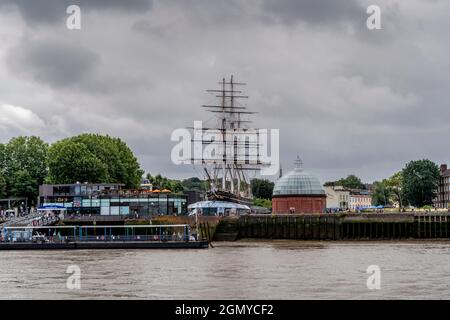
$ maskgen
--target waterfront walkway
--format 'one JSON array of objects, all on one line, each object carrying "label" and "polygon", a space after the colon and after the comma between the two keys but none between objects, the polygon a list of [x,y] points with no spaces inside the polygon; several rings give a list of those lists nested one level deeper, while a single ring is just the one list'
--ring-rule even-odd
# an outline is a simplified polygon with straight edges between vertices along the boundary
[{"label": "waterfront walkway", "polygon": [[47,213],[41,212],[36,212],[38,213],[29,214],[25,216],[11,218],[0,224],[0,231],[3,231],[5,227],[22,226],[47,226],[55,224],[60,218],[53,216],[47,217]]}]

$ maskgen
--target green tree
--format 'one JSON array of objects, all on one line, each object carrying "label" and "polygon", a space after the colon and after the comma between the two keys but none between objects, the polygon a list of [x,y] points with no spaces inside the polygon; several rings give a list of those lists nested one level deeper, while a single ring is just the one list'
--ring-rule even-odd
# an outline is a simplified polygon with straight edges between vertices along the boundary
[{"label": "green tree", "polygon": [[402,171],[403,181],[403,190],[406,200],[413,205],[419,207],[426,205],[432,205],[433,201],[435,197],[440,177],[439,167],[433,162],[427,159],[410,161]]},{"label": "green tree", "polygon": [[172,179],[168,179],[167,177],[164,177],[160,174],[153,176],[149,173],[145,176],[152,184],[153,189],[163,190],[164,189],[168,189],[176,193],[182,192],[184,189],[183,185],[181,181]]},{"label": "green tree", "polygon": [[272,201],[268,199],[256,198],[253,199],[253,203],[256,207],[257,206],[268,208],[270,209],[272,206]]},{"label": "green tree", "polygon": [[7,196],[6,189],[6,183],[5,178],[4,178],[2,173],[0,171],[0,198],[5,198]]},{"label": "green tree", "polygon": [[49,169],[48,182],[62,184],[80,182],[103,183],[110,182],[107,167],[104,163],[89,151],[86,145],[67,139],[65,139],[52,145],[49,150],[48,163]]},{"label": "green tree", "polygon": [[256,178],[251,180],[251,187],[252,193],[255,198],[267,199],[271,199],[272,197],[273,190],[274,186],[274,183],[266,179],[258,179]]},{"label": "green tree", "polygon": [[32,178],[36,180],[38,183],[42,183],[47,173],[46,159],[48,148],[48,144],[44,142],[41,138],[33,136],[31,137],[20,136],[20,137],[13,138],[4,146],[4,157],[5,173],[11,175],[20,170],[26,170]]},{"label": "green tree", "polygon": [[171,190],[173,192],[178,193],[183,191],[184,189],[183,185],[182,185],[181,181],[177,180],[169,180],[169,184],[167,189]]},{"label": "green tree", "polygon": [[342,185],[344,187],[352,189],[363,189],[364,187],[364,185],[358,177],[352,174],[351,174],[344,178],[337,181],[338,185]]},{"label": "green tree", "polygon": [[403,175],[401,171],[399,171],[386,180],[386,184],[389,189],[390,189],[392,199],[399,204],[400,209],[404,207],[405,202],[403,192]]},{"label": "green tree", "polygon": [[392,195],[391,188],[389,187],[386,179],[385,179],[381,181],[382,182],[378,181],[374,182],[373,187],[372,201],[373,205],[377,205],[375,206],[381,205],[385,206],[391,204],[390,201]]},{"label": "green tree", "polygon": [[[112,183],[121,183],[125,184],[127,188],[138,188],[143,173],[135,156],[126,144],[118,138],[114,138],[96,134],[83,134],[78,136],[67,138],[57,142],[50,147],[49,154],[49,182],[56,183],[73,183],[76,181],[80,181]],[[80,153],[77,158],[78,151]]]},{"label": "green tree", "polygon": [[325,182],[324,186],[342,186],[346,188],[353,189],[364,189],[364,185],[360,179],[356,176],[352,174],[351,174],[346,177],[347,178],[342,178],[338,180]]},{"label": "green tree", "polygon": [[[122,165],[122,170],[115,173],[114,177],[119,181],[126,184],[128,187],[137,188],[140,184],[144,171],[140,167],[138,160],[133,153],[129,147],[121,139],[117,138],[113,138],[112,142],[115,146],[117,148],[119,161]],[[111,166],[108,167],[111,168]]]},{"label": "green tree", "polygon": [[5,145],[0,143],[0,198],[4,198],[7,196],[6,187],[7,189],[6,181],[4,176],[5,164]]},{"label": "green tree", "polygon": [[72,141],[82,143],[88,148],[89,152],[106,165],[107,173],[108,182],[123,183],[130,188],[136,188],[139,186],[141,178],[144,172],[140,168],[140,166],[136,158],[131,150],[121,139],[111,137],[107,135],[91,134],[81,134],[81,135],[70,138]]},{"label": "green tree", "polygon": [[14,172],[10,188],[10,192],[12,196],[22,197],[26,197],[32,200],[36,195],[36,187],[38,183],[30,174],[27,170],[19,170]]},{"label": "green tree", "polygon": [[208,190],[209,186],[207,181],[199,179],[198,177],[193,177],[184,180],[181,182],[183,186],[184,190],[194,190],[203,192]]},{"label": "green tree", "polygon": [[21,137],[12,138],[7,144],[0,147],[0,163],[3,165],[1,171],[6,182],[6,191],[7,195],[24,196],[28,197],[31,203],[33,203],[38,194],[38,186],[43,183],[47,173],[47,167],[46,163],[48,148],[48,144],[38,137],[32,136],[33,137],[19,136]]},{"label": "green tree", "polygon": [[164,177],[160,174],[155,175],[157,176],[152,176],[149,172],[146,177],[150,182],[151,183],[154,190],[158,189],[159,190],[163,189],[166,184],[168,179]]},{"label": "green tree", "polygon": [[6,146],[5,145],[0,143],[0,173],[4,172],[4,170],[6,165],[5,161],[6,159],[6,154],[5,150]]}]

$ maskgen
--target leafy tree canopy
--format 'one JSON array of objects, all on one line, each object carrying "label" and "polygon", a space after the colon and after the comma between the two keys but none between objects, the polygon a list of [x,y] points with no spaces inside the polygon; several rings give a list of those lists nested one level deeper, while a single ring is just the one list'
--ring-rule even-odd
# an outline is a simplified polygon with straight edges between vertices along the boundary
[{"label": "leafy tree canopy", "polygon": [[351,174],[346,177],[347,178],[342,178],[336,181],[330,181],[325,183],[324,185],[327,186],[342,186],[346,188],[353,189],[364,189],[365,187],[361,180],[356,176],[352,174]]},{"label": "leafy tree canopy", "polygon": [[419,207],[426,205],[432,205],[433,201],[435,197],[440,177],[440,173],[438,165],[427,159],[410,161],[402,171],[403,183],[403,190],[406,200],[410,202],[413,205]]},{"label": "leafy tree canopy", "polygon": [[12,177],[11,190],[11,196],[26,197],[32,200],[36,195],[36,186],[38,185],[37,181],[33,178],[27,170],[19,170],[14,173]]},{"label": "leafy tree canopy", "polygon": [[157,176],[152,176],[149,172],[146,176],[146,177],[150,182],[153,186],[153,189],[160,189],[158,190],[168,189],[176,193],[181,192],[185,189],[184,188],[182,184],[179,180],[168,179],[167,177],[164,177],[160,174],[155,175]]},{"label": "leafy tree canopy", "polygon": [[184,190],[192,190],[199,191],[203,192],[208,190],[209,186],[208,182],[204,180],[202,180],[197,177],[193,177],[186,179],[181,181],[181,182],[183,186]]},{"label": "leafy tree canopy", "polygon": [[389,178],[385,180],[385,185],[386,183],[387,188],[389,188],[391,196],[393,202],[397,202],[401,209],[407,202],[404,197],[403,184],[403,175],[401,170],[393,175]]},{"label": "leafy tree canopy", "polygon": [[257,206],[268,208],[270,209],[272,206],[272,201],[268,199],[256,198],[253,199],[253,203],[256,207]]},{"label": "leafy tree canopy", "polygon": [[5,198],[7,196],[6,189],[6,181],[2,173],[0,171],[0,198]]},{"label": "leafy tree canopy", "polygon": [[48,182],[53,183],[62,184],[79,182],[104,183],[118,181],[110,181],[107,165],[94,155],[89,150],[83,143],[76,142],[70,139],[65,139],[54,144],[50,147],[48,160],[49,170]]},{"label": "leafy tree canopy", "polygon": [[108,183],[121,183],[125,184],[127,188],[137,188],[143,173],[135,156],[126,144],[118,138],[96,134],[83,134],[78,136],[67,138],[57,142],[50,147],[48,160],[49,172],[48,181],[52,183],[73,183],[77,181],[83,182]]},{"label": "leafy tree canopy", "polygon": [[383,180],[374,182],[373,185],[372,203],[377,206],[380,205],[386,206],[391,204],[391,200],[392,192],[391,188],[389,187],[386,179]]},{"label": "leafy tree canopy", "polygon": [[256,178],[251,180],[251,187],[252,193],[255,198],[267,199],[271,199],[272,197],[273,190],[274,186],[274,183],[266,179],[258,179]]},{"label": "leafy tree canopy", "polygon": [[[43,183],[47,173],[47,167],[46,163],[48,146],[43,140],[38,137],[32,136],[30,137],[24,136],[12,138],[7,144],[0,145],[0,173],[3,177],[3,191],[6,196],[14,195],[17,196],[26,196],[33,202],[34,198],[38,195],[38,186]],[[0,183],[0,189],[2,188]]]}]

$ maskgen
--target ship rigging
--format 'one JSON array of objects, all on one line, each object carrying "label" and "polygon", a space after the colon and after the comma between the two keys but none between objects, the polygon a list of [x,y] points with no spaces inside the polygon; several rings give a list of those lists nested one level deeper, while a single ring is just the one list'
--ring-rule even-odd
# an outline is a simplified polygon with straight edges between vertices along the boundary
[{"label": "ship rigging", "polygon": [[[249,111],[241,101],[249,97],[240,89],[247,84],[235,81],[231,75],[229,82],[224,78],[219,82],[220,88],[207,90],[217,100],[217,104],[204,105],[200,106],[213,114],[217,124],[209,128],[199,126],[194,121],[193,134],[194,149],[193,164],[202,164],[205,177],[211,189],[206,193],[209,200],[223,200],[246,204],[251,204],[252,198],[250,179],[250,173],[254,174],[271,163],[263,161],[259,149],[263,145],[262,140],[267,138],[267,135],[261,135],[260,129],[247,127],[251,122],[248,117],[258,112]],[[205,152],[196,152],[195,144],[200,145],[203,151],[203,145],[207,145]]]}]

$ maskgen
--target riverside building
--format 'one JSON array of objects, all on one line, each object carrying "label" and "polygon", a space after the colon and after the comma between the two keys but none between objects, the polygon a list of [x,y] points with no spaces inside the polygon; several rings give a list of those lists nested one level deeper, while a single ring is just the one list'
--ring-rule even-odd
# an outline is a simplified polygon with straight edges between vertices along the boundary
[{"label": "riverside building", "polygon": [[130,190],[124,189],[124,184],[107,184],[78,183],[74,184],[60,184],[54,185],[46,184],[39,186],[39,204],[42,206],[49,206],[53,205],[66,207],[68,215],[73,214],[111,216],[129,216],[138,217],[153,215],[179,215],[187,213],[187,198],[185,195],[175,194],[168,190]]},{"label": "riverside building", "polygon": [[324,187],[326,194],[326,208],[332,210],[339,210],[344,211],[349,209],[350,191],[342,186],[326,186]]},{"label": "riverside building", "polygon": [[447,164],[441,164],[440,169],[440,178],[438,187],[435,199],[433,200],[435,208],[442,208],[449,209],[450,207],[450,171],[447,167]]},{"label": "riverside building", "polygon": [[349,209],[353,211],[355,211],[367,209],[372,207],[372,196],[371,196],[369,191],[367,190],[359,190],[355,189],[350,191],[349,202]]},{"label": "riverside building", "polygon": [[276,214],[297,213],[324,213],[326,206],[326,195],[318,178],[310,174],[303,170],[301,161],[298,157],[294,165],[296,165],[295,169],[278,179],[275,184],[272,197],[272,212]]}]

